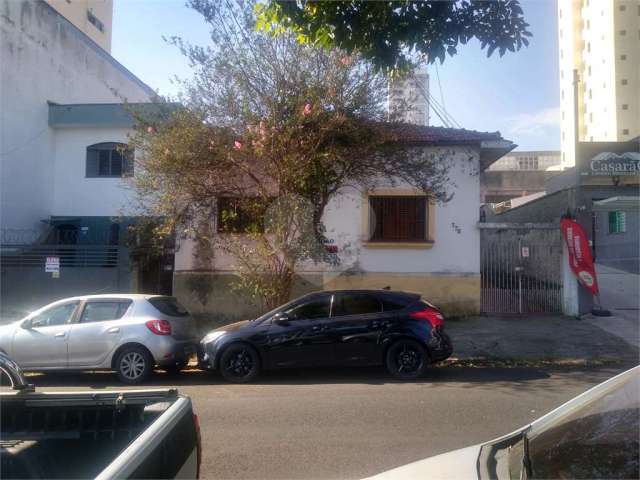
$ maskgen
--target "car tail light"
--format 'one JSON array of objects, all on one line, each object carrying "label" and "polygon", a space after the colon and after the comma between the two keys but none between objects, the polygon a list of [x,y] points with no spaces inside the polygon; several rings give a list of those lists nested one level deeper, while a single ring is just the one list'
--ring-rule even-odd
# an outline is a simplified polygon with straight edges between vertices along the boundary
[{"label": "car tail light", "polygon": [[197,463],[196,478],[199,479],[200,475],[202,459],[202,449],[201,432],[198,415],[194,413],[193,418],[195,428],[197,445],[196,443],[197,459]]},{"label": "car tail light", "polygon": [[444,321],[444,317],[439,311],[431,307],[427,307],[423,309],[409,314],[410,317],[417,320],[426,320],[431,324],[432,328],[436,328],[442,326]]},{"label": "car tail light", "polygon": [[170,322],[166,320],[150,320],[146,322],[147,328],[153,333],[157,335],[171,335],[172,331]]}]

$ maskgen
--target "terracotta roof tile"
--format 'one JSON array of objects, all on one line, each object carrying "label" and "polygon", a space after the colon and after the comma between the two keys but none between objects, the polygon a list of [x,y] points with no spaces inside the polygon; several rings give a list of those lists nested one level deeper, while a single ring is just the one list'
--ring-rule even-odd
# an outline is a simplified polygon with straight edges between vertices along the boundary
[{"label": "terracotta roof tile", "polygon": [[483,132],[472,130],[417,125],[404,123],[385,123],[381,125],[385,131],[395,137],[398,141],[407,142],[430,143],[439,144],[462,143],[473,143],[483,141],[504,140],[499,132]]}]

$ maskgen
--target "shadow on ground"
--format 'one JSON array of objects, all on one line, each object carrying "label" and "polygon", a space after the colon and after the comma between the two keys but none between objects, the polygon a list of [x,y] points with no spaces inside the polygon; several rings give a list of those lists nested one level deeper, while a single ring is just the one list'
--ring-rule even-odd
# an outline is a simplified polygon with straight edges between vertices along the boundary
[{"label": "shadow on ground", "polygon": [[[249,385],[304,385],[339,384],[370,385],[399,384],[445,384],[449,383],[468,384],[519,383],[523,385],[530,381],[549,378],[551,374],[549,369],[530,368],[526,367],[500,368],[450,367],[433,368],[422,378],[408,382],[395,380],[381,367],[362,367],[364,368],[298,369],[265,372]],[[232,386],[217,374],[195,369],[190,369],[178,374],[169,374],[159,370],[155,372],[141,385],[132,387],[121,384],[112,372],[83,372],[29,373],[26,379],[37,387],[76,387],[82,389],[147,388],[216,385]],[[585,368],[583,374],[588,374],[589,370]]]}]

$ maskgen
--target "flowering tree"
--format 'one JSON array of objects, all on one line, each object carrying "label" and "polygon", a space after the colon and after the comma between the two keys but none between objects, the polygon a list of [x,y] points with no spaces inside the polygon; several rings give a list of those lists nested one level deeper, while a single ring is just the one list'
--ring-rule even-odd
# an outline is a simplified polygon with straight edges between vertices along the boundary
[{"label": "flowering tree", "polygon": [[339,262],[339,258],[324,248],[323,212],[329,200],[347,185],[366,188],[380,181],[407,183],[427,193],[433,201],[447,201],[447,168],[441,157],[399,145],[393,131],[385,127],[386,79],[359,57],[300,44],[287,34],[275,38],[256,33],[252,2],[224,3],[212,0],[190,0],[189,5],[202,14],[211,27],[212,45],[204,47],[190,45],[177,38],[170,39],[185,53],[195,70],[195,77],[183,83],[182,107],[151,117],[142,115],[131,141],[137,152],[135,185],[146,215],[164,219],[157,231],[160,235],[174,231],[189,236],[199,244],[198,255],[206,265],[214,251],[222,251],[234,258],[240,286],[269,308],[288,299],[296,270],[302,261]]}]

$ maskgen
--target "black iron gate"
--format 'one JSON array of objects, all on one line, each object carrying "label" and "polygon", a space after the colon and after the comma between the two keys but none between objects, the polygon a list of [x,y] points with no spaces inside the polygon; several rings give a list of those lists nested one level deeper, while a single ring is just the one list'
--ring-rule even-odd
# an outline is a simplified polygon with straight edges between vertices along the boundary
[{"label": "black iron gate", "polygon": [[559,225],[551,224],[507,224],[485,223],[481,225],[481,312],[486,313],[562,313],[562,239]]}]

